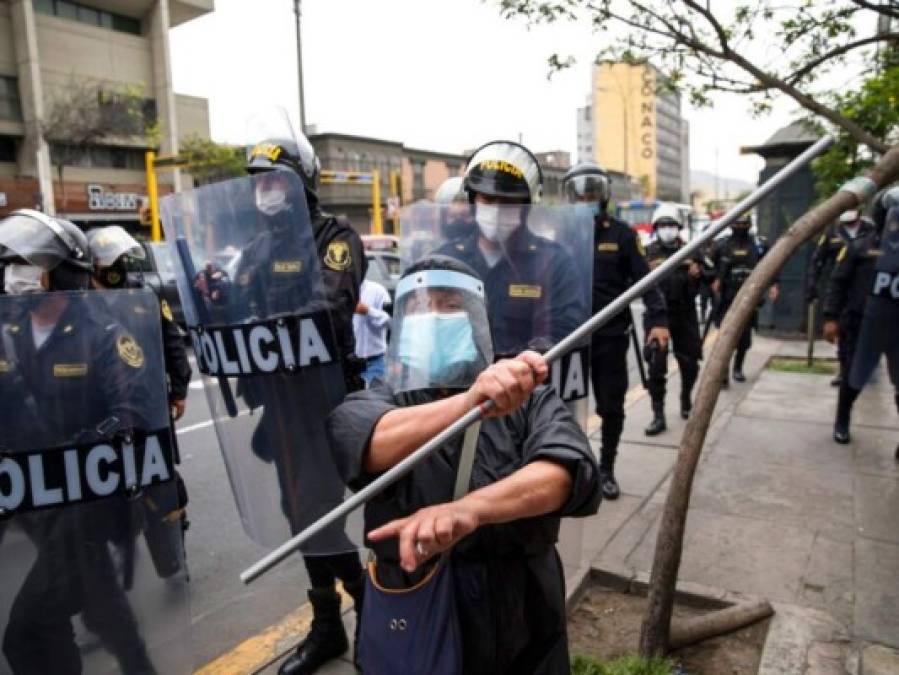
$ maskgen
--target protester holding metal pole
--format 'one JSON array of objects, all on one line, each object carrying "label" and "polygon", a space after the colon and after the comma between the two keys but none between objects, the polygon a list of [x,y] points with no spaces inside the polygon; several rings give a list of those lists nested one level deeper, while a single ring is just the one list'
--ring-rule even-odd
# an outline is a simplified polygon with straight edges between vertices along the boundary
[{"label": "protester holding metal pole", "polygon": [[[442,672],[453,649],[452,635],[461,635],[457,671],[465,674],[515,672],[568,672],[569,664],[566,635],[564,576],[555,546],[561,517],[595,514],[600,498],[597,467],[585,434],[552,387],[541,386],[550,372],[544,359],[534,351],[493,363],[493,347],[483,283],[474,270],[452,258],[434,254],[409,267],[397,287],[394,333],[388,355],[386,385],[350,395],[330,416],[329,429],[338,466],[349,486],[359,489],[407,457],[418,445],[460,418],[473,407],[493,401],[490,412],[473,434],[450,442],[382,497],[367,504],[364,523],[377,560],[370,565],[360,642],[360,659],[364,672]],[[400,615],[409,623],[403,633],[420,638],[406,642],[403,635],[387,632],[388,618]]]}]

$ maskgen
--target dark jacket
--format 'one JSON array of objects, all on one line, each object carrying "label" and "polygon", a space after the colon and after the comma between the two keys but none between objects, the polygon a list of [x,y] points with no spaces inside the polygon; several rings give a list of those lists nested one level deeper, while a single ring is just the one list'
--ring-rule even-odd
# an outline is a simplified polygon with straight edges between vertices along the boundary
[{"label": "dark jacket", "polygon": [[880,236],[872,230],[863,236],[859,236],[849,244],[844,245],[837,257],[830,279],[822,311],[825,320],[834,321],[843,319],[860,320],[873,285],[876,264],[882,253],[880,247]]},{"label": "dark jacket", "polygon": [[[569,673],[565,616],[564,576],[554,545],[562,516],[586,516],[596,512],[600,500],[597,465],[585,436],[558,396],[546,386],[540,387],[520,410],[503,418],[485,420],[481,428],[470,486],[471,491],[501,480],[532,461],[549,460],[567,467],[573,478],[571,496],[558,513],[481,528],[459,543],[452,552],[455,585],[463,635],[464,673]],[[339,469],[346,482],[356,490],[377,477],[365,473],[361,467],[373,430],[382,416],[396,407],[433,400],[425,396],[395,395],[386,385],[350,395],[330,416],[328,426]],[[419,464],[413,472],[365,505],[365,532],[430,505],[451,501],[462,440],[458,439]],[[424,570],[408,576],[399,568],[396,540],[375,544],[380,581],[391,587],[404,587],[421,580]]]},{"label": "dark jacket", "polygon": [[[629,225],[611,216],[605,216],[604,220],[597,218],[594,239],[594,251],[592,309],[594,314],[609,304],[650,271],[639,236]],[[644,323],[648,330],[654,327],[668,327],[665,303],[662,293],[658,288],[652,288],[642,297],[646,308]],[[624,310],[595,333],[594,337],[626,334],[632,321],[630,310]]]},{"label": "dark jacket", "polygon": [[809,301],[818,297],[817,286],[825,270],[832,269],[836,262],[836,259],[844,245],[851,243],[854,239],[864,236],[873,230],[872,226],[863,220],[860,224],[855,237],[851,237],[845,227],[839,224],[831,225],[819,238],[812,253],[807,270],[806,287],[806,299]]},{"label": "dark jacket", "polygon": [[[659,282],[658,287],[662,292],[669,315],[675,313],[689,313],[696,314],[695,301],[703,279],[711,275],[711,271],[706,266],[703,258],[688,258],[675,271]],[[666,245],[659,241],[653,241],[647,249],[646,256],[650,269],[654,269],[664,262],[685,244],[678,238],[672,245]],[[698,279],[690,276],[689,269],[693,262],[699,263],[701,275]]]},{"label": "dark jacket", "polygon": [[183,400],[187,397],[192,371],[188,357],[184,339],[184,333],[175,321],[170,308],[166,300],[160,298],[161,323],[164,353],[164,362],[168,381],[169,401]]},{"label": "dark jacket", "polygon": [[473,268],[485,283],[485,291],[497,355],[516,354],[529,347],[545,349],[564,338],[587,318],[582,287],[573,261],[562,246],[521,227],[506,241],[506,253],[493,267],[489,266],[478,244],[479,235],[477,231],[465,238],[444,244],[436,253],[458,259]]},{"label": "dark jacket", "polygon": [[746,235],[731,235],[715,241],[711,253],[712,262],[715,267],[715,277],[721,284],[721,310],[718,315],[723,314],[733,301],[740,288],[769,249],[767,241],[763,238],[754,236],[747,233]]}]

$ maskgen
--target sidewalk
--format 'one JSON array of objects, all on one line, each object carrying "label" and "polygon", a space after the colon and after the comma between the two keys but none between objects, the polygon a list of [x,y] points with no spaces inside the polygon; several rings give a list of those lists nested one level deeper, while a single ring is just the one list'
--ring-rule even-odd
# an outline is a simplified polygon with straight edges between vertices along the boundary
[{"label": "sidewalk", "polygon": [[[778,612],[760,672],[829,672],[870,642],[899,649],[899,463],[893,457],[899,434],[892,389],[885,376],[865,390],[855,406],[852,445],[840,447],[830,439],[837,390],[829,386],[830,376],[793,374],[761,369],[772,355],[804,355],[804,345],[759,337],[747,359],[748,382],[722,390],[694,484],[679,582],[716,593],[735,593],[770,599]],[[679,382],[676,374],[669,384],[668,432],[650,439],[641,431],[652,416],[647,396],[630,406],[617,471],[623,494],[619,500],[605,503],[585,527],[583,549],[595,568],[634,578],[648,578],[661,514],[683,427],[676,405]],[[809,669],[797,668],[796,659],[808,659]],[[815,353],[831,355],[833,349],[822,345]],[[888,671],[899,672],[899,658]]]}]

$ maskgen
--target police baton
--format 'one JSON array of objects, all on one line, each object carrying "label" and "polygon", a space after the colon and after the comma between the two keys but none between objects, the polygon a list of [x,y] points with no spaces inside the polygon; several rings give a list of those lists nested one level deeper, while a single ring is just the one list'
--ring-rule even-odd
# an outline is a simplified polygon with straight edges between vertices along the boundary
[{"label": "police baton", "polygon": [[[769,194],[783,182],[827,149],[834,142],[832,137],[824,136],[737,204],[720,219],[712,223],[703,233],[681,248],[664,262],[632,286],[543,355],[546,362],[550,364],[585,341],[587,337],[628,307],[633,300],[642,295],[679,266],[692,254]],[[345,501],[244,571],[239,577],[245,583],[250,583],[294,552],[313,537],[364,504],[410,472],[415,466],[465,430],[472,424],[482,419],[493,407],[492,401],[488,400],[471,410],[371,483],[351,496]]]},{"label": "police baton", "polygon": [[635,353],[639,375],[643,388],[648,390],[648,381],[643,358],[641,345],[638,336],[636,328],[632,321],[630,329],[630,333]]}]

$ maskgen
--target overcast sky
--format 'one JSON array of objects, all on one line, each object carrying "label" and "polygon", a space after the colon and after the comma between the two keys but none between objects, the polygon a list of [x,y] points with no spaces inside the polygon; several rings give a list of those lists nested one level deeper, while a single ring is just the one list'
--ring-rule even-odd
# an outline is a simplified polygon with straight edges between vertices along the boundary
[{"label": "overcast sky", "polygon": [[[586,28],[571,24],[528,30],[524,23],[501,19],[494,5],[475,0],[304,0],[303,5],[303,55],[307,123],[319,129],[400,141],[411,147],[458,152],[496,138],[521,138],[533,151],[576,150],[576,108],[583,105],[590,88],[590,61],[602,44]],[[212,137],[217,141],[247,143],[246,120],[260,109],[275,104],[284,105],[296,120],[298,107],[295,30],[292,0],[216,0],[215,12],[171,31],[174,87],[177,92],[209,98]],[[773,114],[756,121],[748,113],[748,104],[738,97],[721,95],[712,110],[694,110],[685,104],[684,113],[691,125],[691,167],[754,182],[763,163],[757,156],[740,156],[739,146],[761,143],[794,116],[796,105],[780,100]],[[556,50],[578,56],[578,65],[547,80],[546,58]]]}]

